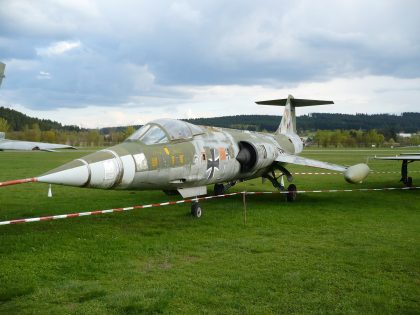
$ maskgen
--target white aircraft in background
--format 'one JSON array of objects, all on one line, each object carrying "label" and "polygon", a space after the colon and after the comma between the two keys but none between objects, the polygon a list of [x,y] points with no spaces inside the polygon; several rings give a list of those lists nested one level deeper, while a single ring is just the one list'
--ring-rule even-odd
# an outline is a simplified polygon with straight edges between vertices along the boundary
[{"label": "white aircraft in background", "polygon": [[43,151],[47,151],[51,152],[58,149],[77,149],[69,145],[50,143],[36,142],[28,141],[14,140],[10,140],[5,138],[5,133],[0,131],[0,151],[8,150],[31,151],[36,151],[38,150]]}]

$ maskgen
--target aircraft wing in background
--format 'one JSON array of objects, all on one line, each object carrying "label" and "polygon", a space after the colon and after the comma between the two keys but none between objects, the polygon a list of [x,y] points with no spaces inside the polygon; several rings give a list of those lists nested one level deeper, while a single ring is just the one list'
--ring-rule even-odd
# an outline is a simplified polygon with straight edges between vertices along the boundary
[{"label": "aircraft wing in background", "polygon": [[391,160],[402,161],[401,172],[401,177],[400,181],[404,183],[406,187],[411,187],[413,184],[413,178],[408,176],[408,163],[409,163],[420,160],[420,153],[415,152],[417,153],[403,153],[399,155],[394,156],[390,156],[380,157],[375,156],[375,159],[382,160]]},{"label": "aircraft wing in background", "polygon": [[10,150],[31,151],[35,150],[48,151],[53,151],[59,149],[77,149],[73,147],[68,145],[49,143],[37,142],[25,141],[13,140],[3,139],[5,140],[0,140],[0,150]]}]

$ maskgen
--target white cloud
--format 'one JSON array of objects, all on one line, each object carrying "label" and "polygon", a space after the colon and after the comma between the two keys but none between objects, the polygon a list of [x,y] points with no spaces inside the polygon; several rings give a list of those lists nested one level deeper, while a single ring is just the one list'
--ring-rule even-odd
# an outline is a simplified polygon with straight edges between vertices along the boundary
[{"label": "white cloud", "polygon": [[38,56],[48,56],[46,57],[62,55],[69,51],[73,50],[77,48],[80,48],[82,44],[81,43],[80,41],[61,41],[50,44],[48,47],[38,48],[36,50]]},{"label": "white cloud", "polygon": [[184,2],[175,2],[170,5],[170,13],[176,18],[189,22],[193,24],[197,24],[200,22],[201,16],[200,12],[197,10],[192,8],[188,3]]},{"label": "white cloud", "polygon": [[409,111],[415,111],[412,104],[416,104],[420,96],[420,78],[412,79],[401,79],[384,76],[367,76],[355,78],[340,78],[318,83],[304,83],[284,88],[276,88],[258,85],[249,86],[231,85],[209,86],[178,86],[174,89],[179,90],[190,96],[185,99],[175,99],[158,97],[144,97],[140,96],[132,97],[129,103],[123,103],[105,107],[89,105],[79,108],[61,108],[43,111],[35,111],[18,104],[13,105],[13,108],[31,116],[55,120],[65,124],[69,124],[92,128],[143,124],[151,120],[162,118],[193,118],[248,114],[282,115],[283,109],[275,106],[264,106],[256,105],[255,101],[271,99],[284,98],[291,94],[298,98],[333,100],[335,105],[299,108],[296,114],[300,115],[317,112],[353,113],[387,113],[398,114]]},{"label": "white cloud", "polygon": [[[263,4],[250,0],[225,2],[221,1],[164,0],[146,1],[126,0],[119,2],[108,0],[16,0],[4,1],[0,15],[0,60],[6,61],[6,76],[0,94],[0,102],[4,104],[21,104],[26,108],[39,109],[41,114],[67,111],[66,115],[58,116],[66,123],[73,119],[71,113],[80,113],[80,119],[90,126],[94,126],[97,115],[82,115],[83,110],[90,114],[94,108],[103,113],[97,120],[105,124],[113,124],[104,112],[110,110],[130,114],[118,116],[118,122],[129,121],[130,116],[139,119],[158,117],[212,116],[262,112],[276,114],[279,109],[256,107],[251,101],[258,99],[284,97],[291,93],[299,97],[333,98],[338,106],[322,107],[318,110],[331,110],[381,112],[418,111],[418,91],[415,86],[420,78],[420,20],[418,16],[420,2],[413,0],[396,1],[328,0],[319,1],[267,0]],[[136,116],[135,111],[141,112],[142,116]]]},{"label": "white cloud", "polygon": [[48,72],[44,71],[40,71],[38,75],[37,74],[37,79],[42,80],[50,80],[51,78],[51,74]]}]

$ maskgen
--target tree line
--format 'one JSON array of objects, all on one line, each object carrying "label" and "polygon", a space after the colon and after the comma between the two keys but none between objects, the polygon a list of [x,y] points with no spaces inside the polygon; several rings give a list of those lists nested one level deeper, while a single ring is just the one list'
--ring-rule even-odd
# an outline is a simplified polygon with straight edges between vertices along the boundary
[{"label": "tree line", "polygon": [[[414,133],[419,131],[420,127],[420,112],[405,112],[400,115],[382,114],[375,114],[371,115],[363,114],[349,115],[351,114],[323,113],[315,113],[297,117],[297,127],[299,132],[307,131],[326,130],[368,130],[375,129],[389,137],[386,133],[394,133],[399,132]],[[237,115],[235,116],[229,116],[206,118],[186,119],[185,121],[195,124],[229,128],[239,128],[257,131],[267,131],[271,132],[276,130],[280,122],[281,116],[269,115]],[[72,125],[63,125],[57,122],[49,120],[30,117],[18,111],[8,108],[0,107],[0,116],[7,120],[11,131],[18,131],[23,130],[24,126],[31,126],[37,123],[42,131],[51,130],[86,131],[89,130]],[[102,128],[99,133],[106,134],[115,130],[115,128]],[[116,127],[116,131],[122,131],[127,127]],[[136,128],[140,126],[133,126]]]},{"label": "tree line", "polygon": [[366,131],[358,130],[319,130],[311,137],[309,137],[309,144],[318,146],[319,147],[336,147],[334,148],[343,147],[392,147],[397,145],[402,146],[416,146],[420,145],[420,134],[413,135],[410,137],[405,137],[397,136],[388,138],[383,134],[374,129]]},{"label": "tree line", "polygon": [[108,133],[104,134],[98,129],[88,129],[76,131],[72,130],[54,130],[54,129],[43,131],[37,123],[30,126],[25,125],[22,131],[8,131],[10,127],[5,119],[0,117],[0,131],[6,132],[7,139],[54,143],[65,144],[78,147],[95,147],[115,145],[122,142],[135,131],[134,127],[129,126],[120,131],[112,130]]},{"label": "tree line", "polygon": [[23,130],[25,126],[32,126],[36,123],[42,131],[49,130],[58,130],[79,131],[84,129],[74,125],[63,125],[58,122],[46,119],[41,119],[30,117],[18,111],[8,108],[4,107],[0,107],[0,117],[4,119],[8,122],[9,129],[15,131]]},{"label": "tree line", "polygon": [[[296,117],[300,135],[308,136],[310,144],[325,147],[360,147],[404,145],[420,145],[419,134],[408,138],[398,137],[397,132],[419,132],[420,113],[404,113],[400,116],[387,114],[373,115],[367,115],[323,114],[317,113],[310,115]],[[140,125],[135,126],[113,127],[98,129],[83,129],[76,126],[64,126],[57,122],[29,117],[17,111],[0,106],[0,131],[7,131],[7,139],[61,143],[76,146],[104,146],[113,145],[121,142],[133,133]],[[278,127],[281,117],[266,115],[240,115],[220,117],[191,119],[184,120],[195,124],[255,131],[263,131],[274,132]]]},{"label": "tree line", "polygon": [[[346,114],[315,113],[296,117],[296,123],[299,134],[306,131],[327,130],[368,130],[375,129],[388,136],[394,136],[398,132],[414,133],[420,131],[420,113],[406,112],[401,115],[379,114],[368,115],[366,114],[358,114],[354,115]],[[223,127],[245,129],[256,131],[265,131],[274,132],[278,127],[281,116],[266,115],[239,115],[235,116],[229,116],[209,118],[200,118],[184,120],[196,124]]]}]

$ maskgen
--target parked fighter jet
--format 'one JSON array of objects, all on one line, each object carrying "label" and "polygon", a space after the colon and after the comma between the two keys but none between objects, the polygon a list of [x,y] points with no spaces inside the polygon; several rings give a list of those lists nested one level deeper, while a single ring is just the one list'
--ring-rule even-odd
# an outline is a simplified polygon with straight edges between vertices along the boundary
[{"label": "parked fighter jet", "polygon": [[413,183],[412,177],[408,177],[408,163],[411,163],[415,161],[419,161],[420,159],[420,153],[402,153],[402,154],[398,156],[378,157],[375,156],[375,159],[384,160],[397,160],[402,161],[401,173],[401,177],[400,181],[403,182],[406,187],[411,187]]},{"label": "parked fighter jet", "polygon": [[10,140],[5,138],[5,133],[0,131],[0,151],[7,150],[31,151],[39,150],[44,151],[48,151],[50,152],[59,149],[76,149],[73,147],[68,145],[51,143],[36,142],[16,140]]},{"label": "parked fighter jet", "polygon": [[[369,169],[365,163],[347,167],[328,163],[297,156],[303,149],[302,141],[296,132],[295,107],[332,104],[332,101],[321,101],[297,99],[290,96],[286,99],[258,102],[258,104],[267,105],[285,106],[283,117],[277,131],[272,134],[211,127],[198,126],[183,121],[171,119],[158,119],[143,126],[122,143],[72,161],[31,180],[45,183],[94,188],[111,189],[163,190],[169,193],[179,193],[185,198],[200,196],[207,193],[207,185],[214,184],[215,194],[221,194],[238,182],[259,177],[267,178],[279,190],[285,189],[279,182],[275,174],[276,169],[285,175],[290,182],[294,178],[286,168],[287,164],[303,165],[343,172],[346,180],[351,183],[359,183],[367,177]],[[196,217],[201,217],[201,206],[195,201],[191,207],[191,214]],[[292,183],[288,188],[288,200],[293,201],[296,197],[296,186]]]}]

